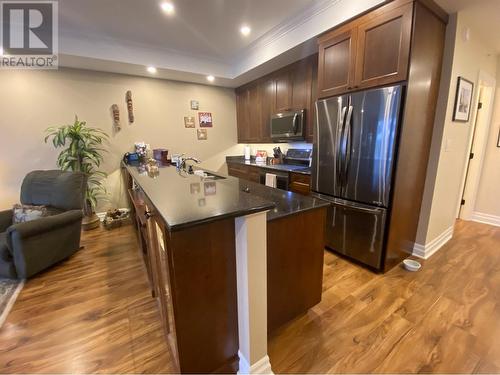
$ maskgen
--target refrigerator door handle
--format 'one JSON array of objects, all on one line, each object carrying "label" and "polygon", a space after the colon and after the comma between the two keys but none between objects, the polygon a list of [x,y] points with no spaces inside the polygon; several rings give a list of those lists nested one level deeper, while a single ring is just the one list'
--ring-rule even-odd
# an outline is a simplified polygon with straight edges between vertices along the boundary
[{"label": "refrigerator door handle", "polygon": [[[344,178],[344,185],[348,184],[347,183],[347,175],[351,158],[352,147],[352,143],[351,138],[352,130],[351,132],[352,122],[353,106],[349,106],[346,122],[345,129],[345,159],[343,172]],[[346,188],[346,186],[343,187]]]},{"label": "refrigerator door handle", "polygon": [[347,168],[348,141],[347,133],[350,129],[348,128],[348,124],[350,123],[352,115],[353,107],[349,105],[344,123],[342,128],[341,137],[340,143],[341,143],[340,149],[342,154],[340,158],[341,164],[339,171],[340,178],[341,184],[341,192],[342,196],[345,192],[346,188],[347,176],[346,177]]},{"label": "refrigerator door handle", "polygon": [[341,120],[339,129],[340,136],[338,137],[336,155],[336,180],[337,184],[336,185],[340,187],[341,194],[342,193],[343,183],[342,174],[343,160],[342,162],[341,147],[343,138],[344,126],[346,116],[347,112],[347,107],[343,107],[341,114]]}]

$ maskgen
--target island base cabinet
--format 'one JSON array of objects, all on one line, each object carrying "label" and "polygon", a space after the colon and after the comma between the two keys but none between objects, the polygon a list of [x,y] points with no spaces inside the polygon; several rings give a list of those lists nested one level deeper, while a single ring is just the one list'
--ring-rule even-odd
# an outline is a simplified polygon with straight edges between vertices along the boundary
[{"label": "island base cabinet", "polygon": [[289,216],[268,222],[267,243],[267,273],[268,333],[271,333],[284,324],[295,318],[317,304],[321,301],[323,273],[324,249],[325,240],[323,234],[326,221],[326,208],[319,208],[306,212]]},{"label": "island base cabinet", "polygon": [[[174,351],[177,351],[180,373],[236,373],[238,369],[238,326],[237,303],[235,238],[234,219],[230,218],[168,233],[165,239],[167,260],[167,268],[170,282],[171,304],[166,306],[172,306],[175,325],[175,340]],[[168,337],[173,337],[171,333],[167,332]]]}]

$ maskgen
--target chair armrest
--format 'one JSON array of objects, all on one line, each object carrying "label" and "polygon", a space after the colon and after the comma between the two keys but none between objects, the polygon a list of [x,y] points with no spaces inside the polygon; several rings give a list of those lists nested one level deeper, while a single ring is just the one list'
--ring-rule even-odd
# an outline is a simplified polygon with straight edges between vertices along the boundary
[{"label": "chair armrest", "polygon": [[0,211],[0,233],[4,232],[6,231],[8,227],[12,225],[13,214],[13,210],[6,210],[4,211]]},{"label": "chair armrest", "polygon": [[7,229],[8,237],[9,239],[13,233],[16,233],[19,238],[27,238],[69,225],[81,220],[83,216],[82,210],[72,210],[57,215],[46,217],[31,221],[12,225]]}]

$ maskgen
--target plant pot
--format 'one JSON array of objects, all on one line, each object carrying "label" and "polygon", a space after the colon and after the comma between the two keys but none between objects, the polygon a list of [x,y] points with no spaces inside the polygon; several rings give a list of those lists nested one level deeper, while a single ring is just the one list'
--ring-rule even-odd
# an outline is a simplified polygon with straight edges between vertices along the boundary
[{"label": "plant pot", "polygon": [[86,231],[92,230],[98,228],[100,225],[100,221],[99,217],[95,214],[91,215],[93,216],[84,216],[82,222],[82,228],[85,232]]}]

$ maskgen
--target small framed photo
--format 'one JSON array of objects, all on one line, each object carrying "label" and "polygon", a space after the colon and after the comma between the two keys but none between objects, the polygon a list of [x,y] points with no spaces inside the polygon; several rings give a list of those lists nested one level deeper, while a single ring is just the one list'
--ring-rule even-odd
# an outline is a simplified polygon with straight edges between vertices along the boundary
[{"label": "small framed photo", "polygon": [[208,182],[204,182],[204,194],[205,196],[216,195],[216,182],[214,181],[210,181]]},{"label": "small framed photo", "polygon": [[185,128],[195,128],[195,117],[191,116],[187,116],[183,118],[185,119],[184,120]]},{"label": "small framed photo", "polygon": [[470,118],[470,114],[472,102],[473,92],[473,82],[467,80],[462,77],[458,77],[457,87],[454,108],[453,117],[453,121],[458,122],[468,122]]},{"label": "small framed photo", "polygon": [[197,132],[197,136],[198,140],[207,140],[208,138],[207,129],[198,129]]},{"label": "small framed photo", "polygon": [[201,190],[201,188],[200,183],[191,183],[190,186],[190,193],[193,194],[199,194]]},{"label": "small framed photo", "polygon": [[199,102],[196,100],[191,100],[190,105],[191,105],[191,109],[194,110],[198,110],[199,108]]},{"label": "small framed photo", "polygon": [[199,126],[205,128],[214,126],[213,125],[212,118],[212,114],[208,112],[199,112]]}]

